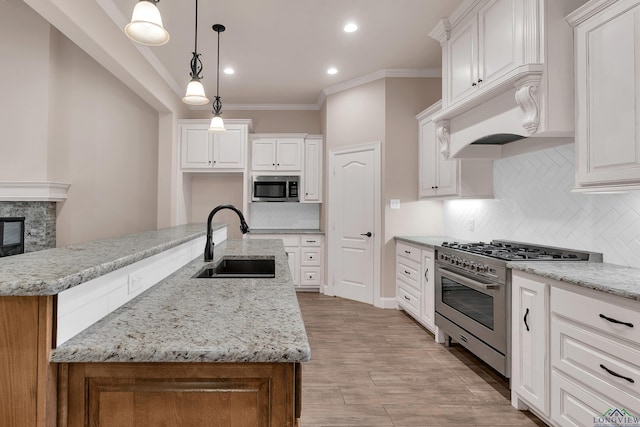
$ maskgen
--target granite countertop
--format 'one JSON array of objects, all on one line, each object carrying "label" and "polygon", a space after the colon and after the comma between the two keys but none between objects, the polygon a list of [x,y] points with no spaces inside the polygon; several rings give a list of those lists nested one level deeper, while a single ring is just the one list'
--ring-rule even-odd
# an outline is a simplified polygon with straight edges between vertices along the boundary
[{"label": "granite countertop", "polygon": [[214,263],[223,255],[246,256],[275,255],[276,277],[272,279],[196,279],[192,278],[206,263],[199,258],[189,264],[52,351],[51,361],[60,363],[95,362],[283,362],[309,361],[310,348],[289,270],[282,240],[227,240],[215,246]]},{"label": "granite countertop", "polygon": [[417,245],[427,246],[432,248],[436,246],[440,246],[444,242],[465,242],[464,240],[458,239],[452,237],[444,236],[395,236],[395,241],[403,241],[408,243],[419,244]]},{"label": "granite countertop", "polygon": [[603,292],[633,300],[640,301],[640,269],[606,263],[584,262],[564,262],[560,261],[548,262],[541,261],[539,262],[508,262],[507,267],[539,276]]},{"label": "granite countertop", "polygon": [[324,235],[326,233],[319,229],[255,229],[251,228],[249,233],[256,234],[320,234]]},{"label": "granite countertop", "polygon": [[[152,231],[143,232],[125,236],[99,240],[57,248],[0,258],[0,296],[23,296],[54,295],[68,289],[184,243],[206,234],[206,224],[188,224]],[[227,224],[214,224],[214,230],[225,227]]]}]

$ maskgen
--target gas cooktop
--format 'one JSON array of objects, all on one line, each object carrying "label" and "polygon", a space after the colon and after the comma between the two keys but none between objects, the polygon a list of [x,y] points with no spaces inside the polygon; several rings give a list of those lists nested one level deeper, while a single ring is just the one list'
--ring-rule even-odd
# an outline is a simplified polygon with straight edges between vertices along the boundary
[{"label": "gas cooktop", "polygon": [[469,243],[447,242],[442,242],[441,247],[507,261],[534,261],[538,260],[543,261],[602,261],[602,255],[585,251],[574,250],[517,242],[502,240],[494,240],[489,243],[481,242]]}]

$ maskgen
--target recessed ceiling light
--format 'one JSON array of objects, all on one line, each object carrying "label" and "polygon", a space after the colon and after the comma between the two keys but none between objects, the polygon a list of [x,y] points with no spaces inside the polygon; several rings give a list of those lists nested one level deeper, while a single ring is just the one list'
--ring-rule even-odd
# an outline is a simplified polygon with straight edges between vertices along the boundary
[{"label": "recessed ceiling light", "polygon": [[234,69],[230,67],[226,67],[224,70],[224,73],[230,75],[235,73],[235,70]]},{"label": "recessed ceiling light", "polygon": [[336,68],[332,67],[327,70],[327,74],[328,74],[332,75],[337,74],[338,70]]},{"label": "recessed ceiling light", "polygon": [[344,31],[349,33],[354,32],[358,30],[358,25],[352,22],[348,22],[344,27]]}]

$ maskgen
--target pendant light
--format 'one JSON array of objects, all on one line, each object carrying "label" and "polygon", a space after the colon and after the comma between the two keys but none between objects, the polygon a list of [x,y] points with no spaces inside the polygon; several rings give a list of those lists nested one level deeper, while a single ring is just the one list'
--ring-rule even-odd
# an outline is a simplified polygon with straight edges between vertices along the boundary
[{"label": "pendant light", "polygon": [[195,0],[195,37],[193,56],[190,63],[191,73],[190,71],[191,80],[188,85],[185,96],[182,100],[185,104],[194,105],[203,105],[208,104],[209,100],[206,96],[204,88],[201,82],[202,77],[201,73],[203,68],[200,58],[200,54],[197,53],[198,7],[198,0]]},{"label": "pendant light", "polygon": [[164,29],[159,10],[156,5],[160,0],[140,0],[135,6],[132,14],[132,18],[130,23],[126,25],[125,32],[129,38],[138,43],[150,46],[158,46],[167,43],[169,39],[169,33]]},{"label": "pendant light", "polygon": [[215,99],[213,103],[213,113],[214,115],[211,121],[210,126],[208,130],[210,132],[222,132],[226,131],[223,120],[221,116],[221,110],[222,106],[219,94],[219,69],[220,47],[220,33],[226,30],[226,27],[220,24],[216,24],[211,28],[218,33],[218,41],[217,64],[217,81],[216,94]]}]

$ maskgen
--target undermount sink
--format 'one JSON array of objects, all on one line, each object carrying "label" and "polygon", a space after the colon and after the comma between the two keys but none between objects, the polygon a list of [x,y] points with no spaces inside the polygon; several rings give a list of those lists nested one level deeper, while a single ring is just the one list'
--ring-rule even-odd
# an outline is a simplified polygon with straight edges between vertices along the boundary
[{"label": "undermount sink", "polygon": [[275,257],[271,256],[259,257],[261,258],[224,257],[215,265],[208,265],[196,274],[193,278],[275,278]]}]

